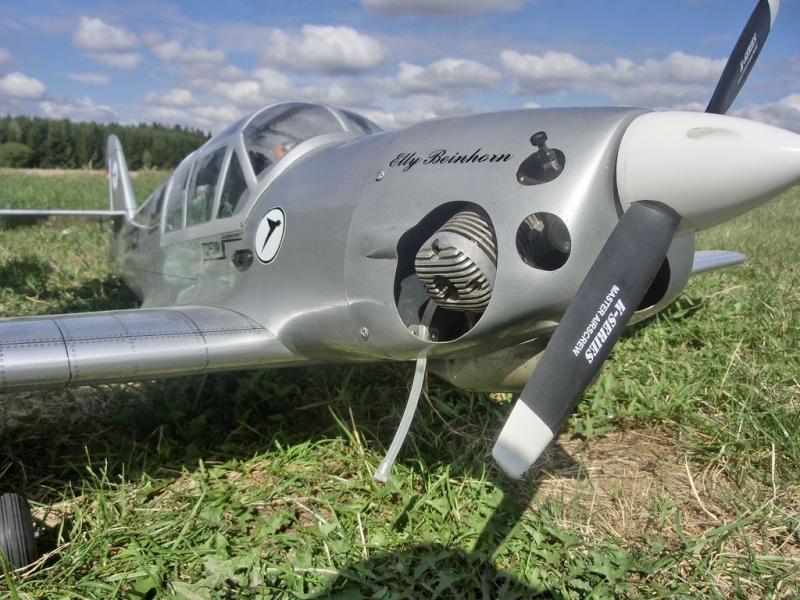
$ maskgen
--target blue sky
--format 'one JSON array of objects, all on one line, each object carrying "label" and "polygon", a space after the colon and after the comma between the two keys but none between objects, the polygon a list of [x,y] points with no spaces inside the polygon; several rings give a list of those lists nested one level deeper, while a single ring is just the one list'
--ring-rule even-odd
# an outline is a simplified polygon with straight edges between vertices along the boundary
[{"label": "blue sky", "polygon": [[[64,0],[31,0],[0,6],[0,114],[25,114],[77,120],[178,123],[213,132],[264,104],[285,100],[322,101],[356,110],[386,127],[402,126],[428,118],[488,110],[527,107],[618,105],[703,110],[735,41],[756,2],[749,0],[622,0],[615,2],[567,0],[324,0],[187,2],[148,0],[93,3]],[[729,113],[760,120],[800,132],[800,0],[782,0],[779,15],[751,77]]]}]

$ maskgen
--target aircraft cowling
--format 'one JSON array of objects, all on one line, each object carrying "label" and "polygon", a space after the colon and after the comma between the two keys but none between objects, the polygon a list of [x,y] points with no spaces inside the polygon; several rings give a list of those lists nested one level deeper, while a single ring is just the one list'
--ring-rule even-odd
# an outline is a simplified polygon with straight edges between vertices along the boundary
[{"label": "aircraft cowling", "polygon": [[[259,305],[233,303],[233,308],[254,316],[292,351],[308,359],[329,362],[391,358],[414,360],[423,353],[431,360],[468,360],[546,336],[565,310],[623,211],[615,192],[615,169],[619,145],[630,123],[646,111],[632,108],[526,110],[451,118],[320,147],[287,168],[264,191],[249,217],[244,239],[254,236],[257,225],[277,206],[285,214],[285,237],[278,257],[268,264],[257,263],[237,276],[232,296],[244,290],[259,298]],[[467,274],[455,305],[446,298],[433,313],[430,339],[421,335],[425,310],[447,265],[435,265],[426,289],[425,251],[445,239],[466,257],[463,275]],[[641,315],[646,316],[676,297],[690,276],[694,241],[689,235],[676,242]],[[516,390],[531,367],[530,357],[511,352],[508,362],[528,366],[512,379],[479,369],[481,384],[465,381],[463,364],[454,363],[440,371],[458,386]],[[558,155],[561,168],[555,177],[536,177],[530,163],[550,154]],[[483,297],[462,301],[473,282]],[[544,129],[551,152],[541,150]]]},{"label": "aircraft cowling", "polygon": [[[429,371],[459,388],[482,392],[499,392],[520,393],[533,373],[549,340],[550,334],[558,323],[552,322],[549,327],[543,322],[541,335],[528,342],[476,356],[430,360],[428,364]],[[695,243],[694,235],[686,235],[673,240],[665,262],[660,271],[631,320],[635,323],[646,319],[676,300],[684,288],[692,272]]]},{"label": "aircraft cowling", "polygon": [[[528,341],[542,334],[563,311],[574,294],[573,283],[582,280],[602,246],[603,235],[612,231],[622,213],[615,196],[614,170],[619,143],[630,122],[647,111],[627,108],[581,110],[564,109],[526,110],[442,119],[388,134],[391,138],[383,148],[373,147],[373,177],[365,183],[353,215],[347,248],[345,280],[353,330],[357,336],[362,329],[370,333],[360,344],[378,356],[416,358],[424,350],[430,359],[469,357]],[[472,213],[487,215],[480,220],[496,241],[496,248],[482,243],[479,237],[462,236],[455,244],[491,286],[491,297],[478,306],[455,303],[434,312],[432,344],[415,337],[430,298],[418,259],[456,216]],[[567,258],[553,265],[526,259],[517,234],[532,221],[560,224],[568,235]],[[547,131],[547,144],[565,158],[561,172],[554,178],[520,177],[520,173],[541,150],[530,139],[540,131]],[[496,272],[492,283],[490,272],[496,259]]]}]

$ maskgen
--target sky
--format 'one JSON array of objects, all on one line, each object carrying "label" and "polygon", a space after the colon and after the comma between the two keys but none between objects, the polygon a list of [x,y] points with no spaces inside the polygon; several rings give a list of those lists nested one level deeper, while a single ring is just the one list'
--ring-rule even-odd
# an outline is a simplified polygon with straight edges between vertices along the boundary
[{"label": "sky", "polygon": [[[162,1],[146,0],[79,2],[71,0],[30,0],[0,4],[0,113],[86,121],[178,124],[214,133],[263,105],[286,100],[319,101],[357,111],[386,128],[400,127],[434,117],[526,107],[601,106],[631,105],[659,109],[704,110],[729,55],[756,2],[748,0],[411,0]],[[729,113],[800,132],[800,0],[782,0],[778,16],[753,72]]]}]

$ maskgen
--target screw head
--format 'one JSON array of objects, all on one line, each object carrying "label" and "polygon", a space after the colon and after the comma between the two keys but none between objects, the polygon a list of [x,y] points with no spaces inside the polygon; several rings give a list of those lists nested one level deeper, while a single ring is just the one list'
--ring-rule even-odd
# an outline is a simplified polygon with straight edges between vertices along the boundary
[{"label": "screw head", "polygon": [[385,177],[385,173],[382,171],[381,171],[376,174],[376,181],[380,181]]},{"label": "screw head", "polygon": [[370,332],[368,328],[364,326],[362,326],[360,330],[360,335],[362,339],[366,341],[369,337]]}]

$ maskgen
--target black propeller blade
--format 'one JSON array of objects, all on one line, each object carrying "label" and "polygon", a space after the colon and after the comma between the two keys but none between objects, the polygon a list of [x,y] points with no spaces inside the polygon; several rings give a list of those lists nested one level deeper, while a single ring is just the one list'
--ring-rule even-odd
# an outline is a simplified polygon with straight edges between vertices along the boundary
[{"label": "black propeller blade", "polygon": [[663,262],[680,220],[679,215],[665,205],[648,202],[636,202],[625,212],[601,251],[548,344],[536,369],[523,390],[493,450],[493,456],[504,470],[512,476],[519,477],[532,465],[560,428],[600,369],[604,361],[628,323]]},{"label": "black propeller blade", "polygon": [[732,52],[725,67],[705,113],[725,114],[737,95],[748,76],[762,48],[778,10],[779,0],[759,0]]},{"label": "black propeller blade", "polygon": [[[533,464],[560,428],[594,378],[635,311],[662,264],[682,217],[679,213],[688,210],[700,225],[710,225],[734,216],[741,207],[753,207],[762,201],[757,194],[743,201],[733,194],[730,199],[699,200],[694,195],[705,189],[701,186],[687,196],[648,171],[644,173],[623,161],[617,165],[621,199],[623,188],[648,189],[654,186],[642,185],[651,175],[659,182],[654,197],[648,193],[638,196],[651,198],[670,197],[676,209],[662,202],[628,200],[630,204],[604,246],[548,344],[537,367],[514,407],[493,449],[493,457],[510,476],[519,477]],[[752,68],[777,14],[779,0],[759,0],[728,61],[706,112],[724,115],[735,98]],[[632,134],[628,146],[646,145],[650,149],[651,140],[642,138],[641,126]],[[688,117],[675,113],[674,124],[696,132],[701,125],[690,125]],[[786,162],[790,182],[795,180],[795,155],[790,153]],[[664,153],[676,152],[696,137],[688,134]],[[742,129],[715,121],[707,130]],[[670,120],[649,118],[655,132]],[[761,134],[766,139],[775,138],[774,134],[764,128]],[[708,219],[696,209],[698,204],[714,218]],[[621,146],[620,157],[627,159],[632,149],[627,148],[624,158]],[[688,223],[697,229],[698,223]]]}]

